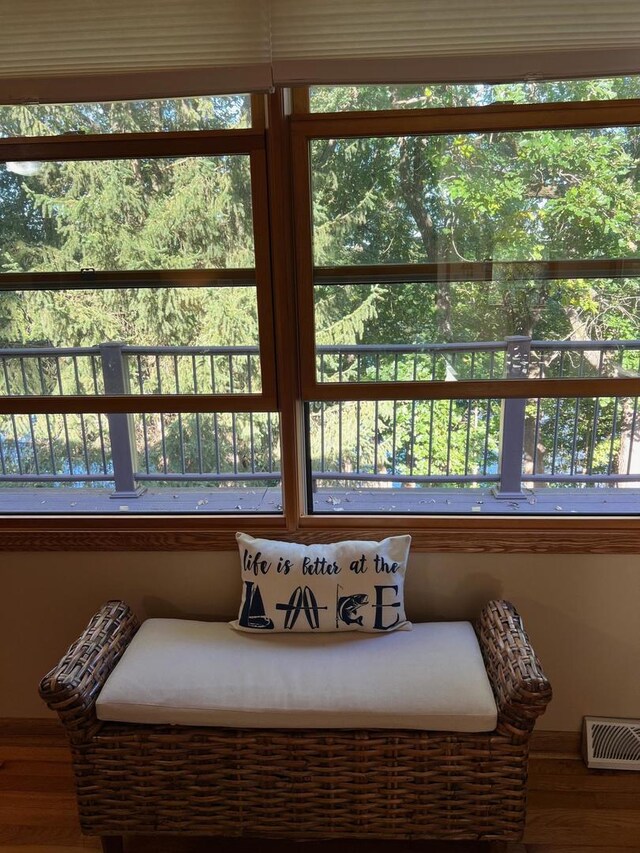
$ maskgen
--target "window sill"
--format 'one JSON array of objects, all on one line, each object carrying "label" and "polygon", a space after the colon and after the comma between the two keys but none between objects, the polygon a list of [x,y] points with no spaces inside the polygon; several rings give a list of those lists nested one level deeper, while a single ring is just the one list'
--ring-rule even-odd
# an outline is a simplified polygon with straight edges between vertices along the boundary
[{"label": "window sill", "polygon": [[235,531],[244,529],[253,534],[310,543],[315,541],[326,542],[349,538],[379,538],[403,532],[412,534],[412,550],[425,552],[498,553],[640,553],[640,518],[582,517],[488,518],[444,517],[371,516],[333,517],[303,516],[296,527],[288,526],[282,516],[254,517],[245,515],[217,517],[71,517],[29,516],[0,518],[0,551],[143,551],[236,550]]}]

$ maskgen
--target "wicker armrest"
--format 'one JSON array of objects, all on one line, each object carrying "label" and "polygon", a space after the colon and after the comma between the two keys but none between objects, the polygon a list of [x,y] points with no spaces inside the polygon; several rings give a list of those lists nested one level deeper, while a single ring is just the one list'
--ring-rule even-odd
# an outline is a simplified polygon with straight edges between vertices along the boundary
[{"label": "wicker armrest", "polygon": [[128,605],[120,601],[109,601],[92,619],[79,639],[73,643],[59,663],[41,681],[40,694],[49,707],[57,712],[72,741],[81,742],[92,736],[99,724],[95,714],[95,701],[103,685],[138,629],[138,622]]},{"label": "wicker armrest", "polygon": [[552,695],[551,688],[522,624],[522,620],[512,604],[506,601],[490,601],[483,610],[477,625],[478,636],[487,671],[495,696],[498,709],[498,731],[519,740],[526,739],[532,730],[536,719],[543,714]]}]

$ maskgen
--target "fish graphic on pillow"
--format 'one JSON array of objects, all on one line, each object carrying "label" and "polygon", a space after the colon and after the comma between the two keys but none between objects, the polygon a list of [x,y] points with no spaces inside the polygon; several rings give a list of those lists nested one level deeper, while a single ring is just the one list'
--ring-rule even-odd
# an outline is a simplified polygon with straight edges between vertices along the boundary
[{"label": "fish graphic on pillow", "polygon": [[363,615],[358,616],[357,613],[360,608],[367,604],[369,600],[366,594],[361,593],[338,597],[337,604],[337,610],[336,627],[339,620],[348,625],[354,624],[363,625]]}]

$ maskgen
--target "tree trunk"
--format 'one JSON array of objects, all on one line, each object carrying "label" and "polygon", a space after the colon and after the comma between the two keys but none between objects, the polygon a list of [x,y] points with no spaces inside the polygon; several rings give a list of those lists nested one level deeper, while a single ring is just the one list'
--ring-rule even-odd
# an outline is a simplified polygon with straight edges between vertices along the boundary
[{"label": "tree trunk", "polygon": [[[438,251],[437,230],[433,220],[437,217],[437,200],[431,203],[436,206],[433,216],[427,209],[425,199],[425,174],[427,170],[429,155],[420,148],[418,140],[410,138],[402,140],[399,164],[400,184],[403,198],[420,234],[427,261],[435,263],[438,259]],[[440,280],[437,284],[436,301],[436,313],[439,342],[451,342],[452,336],[450,282]]]}]

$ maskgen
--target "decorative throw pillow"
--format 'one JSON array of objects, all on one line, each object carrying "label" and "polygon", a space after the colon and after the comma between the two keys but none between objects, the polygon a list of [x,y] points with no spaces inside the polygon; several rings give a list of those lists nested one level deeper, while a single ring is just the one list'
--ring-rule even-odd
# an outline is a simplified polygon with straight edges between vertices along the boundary
[{"label": "decorative throw pillow", "polygon": [[255,538],[243,533],[236,533],[240,555],[243,588],[239,619],[229,624],[241,631],[308,632],[364,631],[377,632],[412,628],[405,615],[403,589],[411,536],[407,535],[390,537],[380,541],[347,541],[329,544],[307,545]]}]

